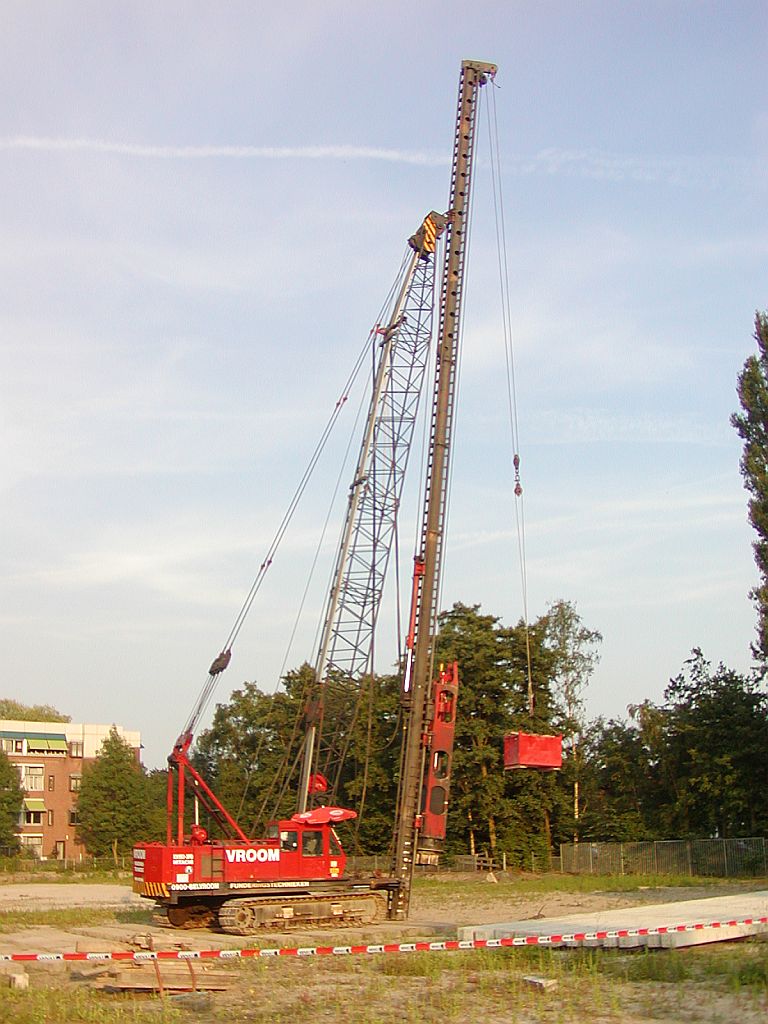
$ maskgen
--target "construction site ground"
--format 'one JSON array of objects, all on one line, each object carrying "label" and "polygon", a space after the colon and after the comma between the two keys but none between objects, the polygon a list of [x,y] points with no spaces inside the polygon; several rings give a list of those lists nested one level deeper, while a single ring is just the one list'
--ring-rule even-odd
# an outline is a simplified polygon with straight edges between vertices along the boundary
[{"label": "construction site ground", "polygon": [[[645,1020],[715,1022],[764,1020],[768,1011],[768,943],[758,938],[746,942],[648,953],[534,949],[230,961],[213,964],[205,975],[214,984],[218,970],[222,991],[162,999],[140,993],[149,970],[77,963],[0,963],[0,972],[28,974],[30,991],[15,993],[14,1011],[36,998],[63,1000],[63,1009],[46,1008],[43,1019],[71,1024],[87,1020],[126,1020],[294,1022],[297,1013],[318,1020],[343,1019],[348,1022],[411,1021],[445,1023],[482,1018],[484,1022],[575,1020],[638,1022]],[[608,878],[605,891],[520,891],[513,876],[481,883],[477,875],[458,877],[453,874],[426,879],[417,884],[408,923],[388,922],[360,929],[272,932],[249,937],[228,936],[209,929],[176,931],[152,919],[146,904],[126,886],[24,882],[0,883],[0,953],[43,953],[178,949],[199,950],[292,946],[355,945],[455,938],[459,928],[510,920],[541,923],[571,915],[749,892],[768,888],[765,881],[688,886],[658,886],[612,892]],[[161,970],[170,988],[182,984],[186,965],[163,963]],[[132,1016],[108,1016],[131,999]],[[103,1000],[101,1016],[93,1016],[90,999]],[[73,995],[73,1009],[66,1010],[67,992]],[[106,983],[116,994],[98,991]]]}]

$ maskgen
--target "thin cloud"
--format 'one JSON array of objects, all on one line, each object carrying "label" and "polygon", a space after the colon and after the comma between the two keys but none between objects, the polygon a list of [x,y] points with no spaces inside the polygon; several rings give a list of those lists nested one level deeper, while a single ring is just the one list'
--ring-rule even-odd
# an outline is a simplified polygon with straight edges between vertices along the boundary
[{"label": "thin cloud", "polygon": [[[0,151],[79,152],[151,159],[184,160],[231,159],[374,161],[425,166],[447,166],[450,161],[448,155],[434,152],[350,145],[270,146],[236,145],[159,145],[86,138],[64,138],[28,135],[0,138]],[[648,157],[589,150],[578,150],[547,147],[531,155],[521,154],[505,160],[505,170],[518,175],[568,176],[615,182],[662,183],[680,186],[719,186],[754,170],[749,161],[677,157]]]},{"label": "thin cloud", "polygon": [[448,156],[413,151],[349,145],[324,145],[295,147],[234,145],[168,146],[117,142],[95,139],[18,136],[0,139],[0,150],[24,150],[50,152],[73,152],[96,153],[143,158],[192,160],[217,158],[246,159],[367,160],[433,166],[448,165]]},{"label": "thin cloud", "polygon": [[613,153],[595,150],[577,150],[548,147],[540,150],[531,157],[519,156],[510,161],[510,168],[521,176],[530,175],[567,176],[614,182],[633,182],[641,184],[653,184],[660,183],[678,186],[695,186],[716,187],[731,182],[757,170],[756,166],[745,160],[699,157],[648,157]]}]

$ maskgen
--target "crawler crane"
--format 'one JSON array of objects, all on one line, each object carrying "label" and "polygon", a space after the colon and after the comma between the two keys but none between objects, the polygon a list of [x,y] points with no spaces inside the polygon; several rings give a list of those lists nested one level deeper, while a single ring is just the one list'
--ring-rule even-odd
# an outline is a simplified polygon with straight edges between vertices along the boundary
[{"label": "crawler crane", "polygon": [[[414,865],[436,862],[445,836],[458,684],[457,665],[434,667],[434,641],[445,522],[477,106],[480,88],[496,75],[495,64],[465,60],[461,67],[449,204],[446,214],[429,213],[410,240],[410,258],[386,323],[375,330],[379,348],[368,416],[352,485],[314,672],[316,697],[308,714],[295,815],[270,823],[261,837],[248,836],[191,763],[188,752],[213,686],[232,656],[228,647],[214,660],[200,698],[169,756],[166,842],[137,844],[133,853],[134,890],[164,907],[172,926],[216,925],[230,933],[246,935],[265,927],[359,923],[407,917]],[[403,730],[391,871],[383,878],[351,878],[346,871],[346,857],[334,826],[357,816],[355,811],[334,805],[344,743],[323,716],[324,695],[332,680],[354,687],[371,669],[371,648],[432,337],[437,239],[444,235],[444,245],[422,523],[415,559],[401,698]],[[224,836],[213,839],[198,821],[187,824],[186,799],[191,792]]]}]

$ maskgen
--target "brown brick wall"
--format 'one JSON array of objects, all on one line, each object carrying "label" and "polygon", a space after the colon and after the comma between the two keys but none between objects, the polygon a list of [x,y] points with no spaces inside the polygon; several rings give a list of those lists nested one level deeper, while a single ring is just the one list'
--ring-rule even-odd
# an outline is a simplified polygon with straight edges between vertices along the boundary
[{"label": "brown brick wall", "polygon": [[[42,789],[25,789],[25,798],[43,800],[46,810],[40,815],[41,822],[22,825],[19,830],[20,836],[42,836],[41,856],[50,857],[78,858],[86,853],[84,847],[76,841],[76,826],[70,823],[70,813],[76,809],[77,790],[71,790],[71,780],[81,775],[85,758],[73,757],[68,754],[49,753],[9,754],[9,758],[14,765],[43,768]],[[22,768],[22,785],[24,785],[24,774]],[[34,772],[35,779],[40,777]]]},{"label": "brown brick wall", "polygon": [[0,719],[0,747],[19,770],[26,801],[36,801],[35,807],[24,807],[18,832],[23,846],[45,858],[78,859],[85,855],[85,848],[77,840],[76,811],[80,780],[84,765],[93,761],[111,728],[115,728],[131,746],[140,763],[140,733],[126,732],[122,727],[92,724],[29,722]]}]

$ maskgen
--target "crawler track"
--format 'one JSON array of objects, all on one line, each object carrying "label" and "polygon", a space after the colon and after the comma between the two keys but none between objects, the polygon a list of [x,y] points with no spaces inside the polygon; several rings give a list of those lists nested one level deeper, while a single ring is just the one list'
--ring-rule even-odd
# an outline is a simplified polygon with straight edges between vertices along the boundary
[{"label": "crawler track", "polygon": [[166,912],[167,920],[172,927],[182,929],[194,929],[215,926],[216,922],[216,913],[214,909],[204,904],[193,904],[177,906],[166,906]]},{"label": "crawler track", "polygon": [[265,929],[279,927],[282,931],[314,926],[329,927],[368,924],[384,919],[387,909],[386,896],[381,893],[365,892],[360,894],[318,895],[307,895],[279,898],[239,898],[228,900],[220,907],[218,914],[219,927],[227,933],[237,935],[250,935]]}]

